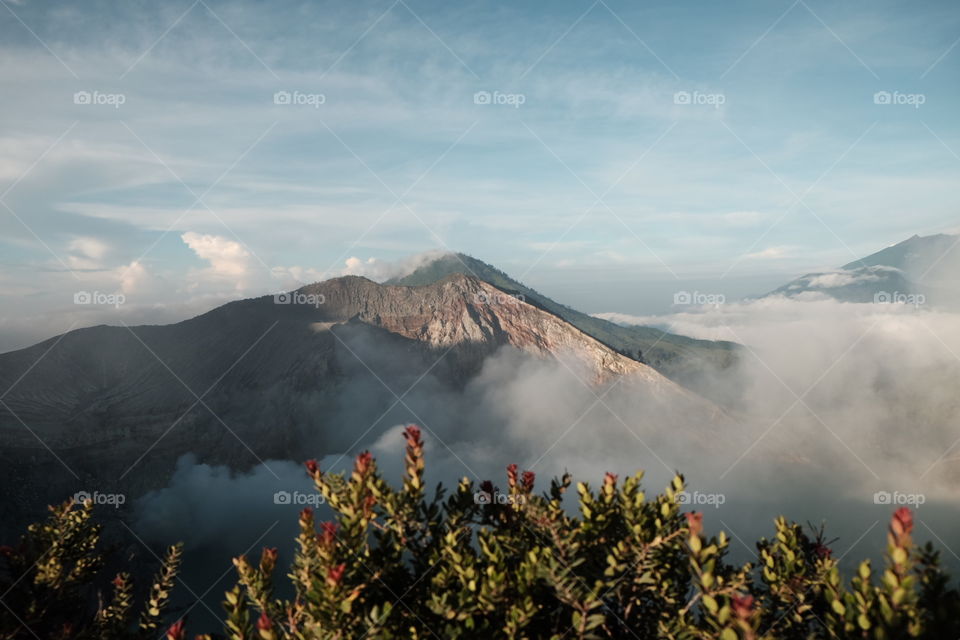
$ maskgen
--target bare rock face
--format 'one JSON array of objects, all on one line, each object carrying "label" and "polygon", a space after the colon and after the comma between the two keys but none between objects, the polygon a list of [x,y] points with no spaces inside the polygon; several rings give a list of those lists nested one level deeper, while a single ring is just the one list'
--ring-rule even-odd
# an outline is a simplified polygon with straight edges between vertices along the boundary
[{"label": "bare rock face", "polygon": [[553,315],[471,276],[455,274],[432,285],[416,287],[378,285],[363,278],[339,278],[299,290],[306,296],[324,296],[320,310],[330,317],[337,317],[342,321],[353,319],[438,348],[474,343],[498,347],[508,345],[539,357],[569,356],[588,366],[595,382],[602,382],[614,375],[635,375],[659,384],[667,383],[665,378],[646,365],[623,356]]}]

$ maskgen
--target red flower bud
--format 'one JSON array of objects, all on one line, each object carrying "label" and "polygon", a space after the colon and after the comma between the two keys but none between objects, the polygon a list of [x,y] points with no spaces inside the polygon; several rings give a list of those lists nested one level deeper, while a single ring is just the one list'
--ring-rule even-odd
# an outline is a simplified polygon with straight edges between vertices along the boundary
[{"label": "red flower bud", "polygon": [[404,434],[407,440],[409,446],[414,447],[422,446],[421,431],[419,427],[415,425],[410,425],[405,428]]},{"label": "red flower bud", "polygon": [[898,539],[905,534],[911,533],[913,528],[913,516],[911,510],[907,507],[900,507],[893,515],[891,522],[891,530]]},{"label": "red flower bud", "polygon": [[517,475],[518,467],[516,463],[511,463],[507,468],[508,486],[512,488],[517,485]]},{"label": "red flower bud", "polygon": [[687,520],[687,521],[691,536],[699,536],[703,528],[702,519],[703,521],[703,514],[699,512],[691,512],[684,514]]},{"label": "red flower bud", "polygon": [[265,571],[271,571],[276,565],[278,557],[278,551],[276,547],[270,548],[264,547],[262,551],[260,566]]},{"label": "red flower bud", "polygon": [[118,589],[122,588],[126,583],[125,579],[122,575],[118,574],[111,583]]},{"label": "red flower bud", "polygon": [[341,581],[345,571],[345,564],[341,564],[329,569],[327,575],[327,582],[332,586],[337,586]]},{"label": "red flower bud", "polygon": [[320,544],[326,548],[332,547],[336,539],[337,524],[333,522],[323,522],[321,525],[321,533],[318,537]]},{"label": "red flower bud", "polygon": [[264,611],[259,618],[256,624],[257,629],[261,631],[267,631],[272,629],[272,622]]},{"label": "red flower bud", "polygon": [[315,476],[319,471],[319,467],[318,462],[314,459],[310,459],[305,462],[305,466],[308,472],[311,476]]},{"label": "red flower bud", "polygon": [[735,615],[742,620],[746,620],[752,617],[754,605],[754,598],[749,595],[744,596],[734,595],[732,599],[732,608]]},{"label": "red flower bud", "polygon": [[373,459],[372,455],[369,451],[365,451],[357,456],[355,463],[355,472],[361,475],[365,475],[369,469]]},{"label": "red flower bud", "polygon": [[170,627],[167,632],[166,635],[167,640],[184,640],[185,636],[184,620],[179,620]]},{"label": "red flower bud", "polygon": [[604,484],[608,484],[615,485],[618,479],[618,475],[608,472],[605,475]]},{"label": "red flower bud", "polygon": [[824,559],[825,558],[829,558],[832,554],[832,550],[828,547],[821,543],[817,543],[814,548],[814,551],[818,558]]},{"label": "red flower bud", "polygon": [[524,471],[522,475],[522,484],[525,491],[528,492],[532,491],[535,483],[535,473],[531,471]]}]

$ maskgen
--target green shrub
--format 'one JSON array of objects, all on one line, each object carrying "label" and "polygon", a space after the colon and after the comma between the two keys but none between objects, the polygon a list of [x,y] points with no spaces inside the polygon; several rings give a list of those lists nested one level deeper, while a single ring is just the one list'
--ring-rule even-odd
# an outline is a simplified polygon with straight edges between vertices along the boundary
[{"label": "green shrub", "polygon": [[120,573],[113,579],[110,598],[105,601],[97,586],[105,559],[100,551],[100,526],[91,522],[92,504],[89,500],[77,509],[72,500],[62,505],[50,508],[51,514],[47,522],[31,525],[17,547],[0,546],[0,639],[138,640],[155,639],[161,632],[162,616],[172,590],[181,554],[180,545],[170,547],[138,615],[134,608],[133,583],[128,573]]},{"label": "green shrub", "polygon": [[[418,428],[408,427],[403,486],[394,490],[381,476],[370,453],[359,455],[350,474],[326,474],[311,460],[306,469],[334,512],[336,521],[317,523],[310,508],[300,513],[297,553],[288,575],[294,591],[290,600],[275,597],[276,549],[264,549],[257,563],[236,557],[239,583],[226,594],[224,638],[231,640],[281,640],[425,638],[456,639],[511,638],[554,639],[618,638],[694,640],[957,638],[960,634],[960,596],[940,569],[938,554],[929,545],[920,549],[912,542],[913,514],[906,508],[897,510],[890,522],[885,566],[877,576],[867,560],[849,582],[844,581],[821,531],[808,534],[799,525],[777,518],[774,538],[758,542],[757,564],[735,565],[727,561],[727,535],[705,536],[702,513],[680,513],[677,496],[686,487],[678,475],[661,495],[648,498],[641,489],[641,472],[622,481],[608,473],[598,488],[577,484],[579,515],[567,515],[561,503],[573,484],[569,475],[554,481],[543,495],[534,494],[535,474],[508,467],[504,493],[487,481],[478,487],[465,478],[448,496],[439,485],[429,500],[425,494],[423,446]],[[96,635],[106,619],[130,621],[128,601],[121,594],[86,618],[68,588],[40,592],[15,585],[16,603],[3,598],[10,611],[22,612],[24,624],[18,627],[8,614],[0,618],[0,638],[26,638],[16,629],[36,623],[52,633],[36,637],[123,637],[118,623],[109,634]],[[88,526],[89,506],[54,512],[55,528],[31,531],[36,549],[18,562],[58,555],[56,575],[74,575],[82,585],[94,569],[91,538],[76,529]],[[167,596],[178,551],[173,549],[156,593]],[[63,620],[45,621],[41,609],[65,602]],[[50,570],[37,568],[24,580],[43,585]],[[166,632],[168,640],[185,639],[182,621]],[[62,621],[77,620],[75,630],[57,635]]]}]

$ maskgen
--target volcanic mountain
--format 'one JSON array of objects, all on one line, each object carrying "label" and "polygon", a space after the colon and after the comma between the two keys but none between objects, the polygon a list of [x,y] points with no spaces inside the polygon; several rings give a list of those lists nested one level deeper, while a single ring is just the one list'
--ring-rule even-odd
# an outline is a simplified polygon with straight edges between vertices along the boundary
[{"label": "volcanic mountain", "polygon": [[922,236],[917,235],[832,271],[805,274],[768,294],[790,297],[827,297],[846,302],[887,302],[900,298],[913,300],[918,298],[928,304],[956,308],[960,283],[960,236],[945,234]]},{"label": "volcanic mountain", "polygon": [[586,385],[603,385],[615,378],[649,398],[651,405],[698,424],[725,420],[723,411],[643,363],[623,355],[541,307],[472,276],[455,273],[423,286],[383,285],[355,276],[332,279],[286,294],[232,302],[188,321],[166,326],[115,327],[101,326],[73,331],[23,350],[0,355],[0,387],[7,389],[0,418],[0,473],[4,485],[22,487],[3,501],[7,521],[80,490],[120,488],[133,497],[164,484],[179,457],[190,452],[203,461],[243,469],[268,459],[302,459],[304,442],[310,441],[310,457],[351,449],[369,424],[374,434],[400,422],[418,421],[429,411],[431,394],[463,389],[495,352],[507,349],[531,358],[555,360]]}]

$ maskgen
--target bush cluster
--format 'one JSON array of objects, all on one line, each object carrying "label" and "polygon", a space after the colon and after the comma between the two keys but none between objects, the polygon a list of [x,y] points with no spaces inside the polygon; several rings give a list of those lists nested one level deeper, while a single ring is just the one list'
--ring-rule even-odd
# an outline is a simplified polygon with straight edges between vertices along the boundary
[{"label": "bush cluster", "polygon": [[[441,485],[426,497],[423,445],[419,428],[406,429],[405,473],[399,489],[385,482],[369,452],[358,455],[351,474],[328,474],[310,460],[305,467],[334,513],[334,521],[316,522],[311,508],[300,512],[297,554],[288,575],[294,595],[289,600],[275,596],[277,549],[265,548],[257,561],[235,558],[238,582],[225,596],[225,627],[222,635],[202,635],[197,639],[268,640],[528,638],[559,640],[595,638],[761,640],[960,638],[960,596],[940,567],[938,551],[912,542],[913,516],[908,508],[897,509],[889,524],[884,567],[876,569],[865,560],[846,581],[824,536],[778,517],[773,537],[758,541],[756,563],[734,564],[727,560],[728,536],[705,534],[702,513],[681,513],[678,495],[686,488],[680,475],[661,494],[649,498],[641,488],[642,472],[623,479],[608,473],[596,489],[565,476],[552,481],[546,493],[535,494],[535,474],[509,466],[503,491],[488,481],[477,486],[465,478],[448,494]],[[90,521],[91,505],[54,508],[49,522],[32,527],[18,548],[0,548],[0,639],[41,638],[187,638],[182,620],[158,632],[179,559],[179,546],[170,549],[138,617],[134,615],[129,576],[117,575],[110,599],[90,598],[90,585],[102,564],[96,550],[98,530]],[[580,513],[571,516],[563,507],[564,495],[573,489],[577,495]]]}]

